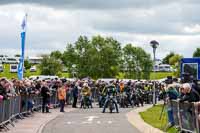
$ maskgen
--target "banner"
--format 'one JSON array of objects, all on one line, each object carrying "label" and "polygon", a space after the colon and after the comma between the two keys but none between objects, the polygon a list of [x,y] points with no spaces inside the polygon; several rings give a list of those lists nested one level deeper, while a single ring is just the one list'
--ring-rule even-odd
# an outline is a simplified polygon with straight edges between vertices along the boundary
[{"label": "banner", "polygon": [[18,79],[21,80],[23,79],[24,69],[24,61],[25,49],[25,45],[26,31],[27,18],[27,14],[26,14],[22,22],[21,28],[22,26],[21,39],[21,54],[20,61],[18,67]]}]

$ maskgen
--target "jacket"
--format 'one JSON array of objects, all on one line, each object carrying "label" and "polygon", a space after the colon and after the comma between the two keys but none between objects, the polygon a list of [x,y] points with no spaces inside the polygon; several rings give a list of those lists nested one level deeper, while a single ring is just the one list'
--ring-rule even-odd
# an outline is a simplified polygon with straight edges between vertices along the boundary
[{"label": "jacket", "polygon": [[66,90],[62,87],[58,89],[58,99],[61,100],[65,100],[66,96]]}]

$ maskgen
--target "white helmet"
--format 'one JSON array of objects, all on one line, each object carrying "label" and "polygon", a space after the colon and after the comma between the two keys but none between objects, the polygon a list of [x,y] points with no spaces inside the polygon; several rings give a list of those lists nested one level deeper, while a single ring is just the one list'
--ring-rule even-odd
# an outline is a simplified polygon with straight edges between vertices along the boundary
[{"label": "white helmet", "polygon": [[84,82],[83,87],[88,87],[88,85],[89,84],[85,83]]}]

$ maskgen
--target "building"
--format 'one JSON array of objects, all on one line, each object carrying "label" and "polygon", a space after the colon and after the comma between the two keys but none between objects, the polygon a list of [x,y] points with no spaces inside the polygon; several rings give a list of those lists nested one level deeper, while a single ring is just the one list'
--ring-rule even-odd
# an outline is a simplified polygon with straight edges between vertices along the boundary
[{"label": "building", "polygon": [[43,58],[44,57],[28,57],[28,59],[29,63],[34,64],[40,64]]}]

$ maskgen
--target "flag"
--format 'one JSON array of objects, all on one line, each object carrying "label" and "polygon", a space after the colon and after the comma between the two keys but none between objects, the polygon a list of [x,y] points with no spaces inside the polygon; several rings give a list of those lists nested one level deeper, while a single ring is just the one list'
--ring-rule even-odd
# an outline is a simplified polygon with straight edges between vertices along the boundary
[{"label": "flag", "polygon": [[18,79],[21,80],[23,79],[24,69],[24,60],[25,46],[26,31],[27,23],[27,14],[26,14],[23,19],[21,26],[22,29],[21,34],[21,55],[18,66]]}]

